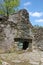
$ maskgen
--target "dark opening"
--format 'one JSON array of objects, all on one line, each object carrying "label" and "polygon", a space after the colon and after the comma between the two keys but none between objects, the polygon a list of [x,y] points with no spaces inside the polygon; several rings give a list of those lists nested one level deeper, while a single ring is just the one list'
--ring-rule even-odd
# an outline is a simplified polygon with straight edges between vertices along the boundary
[{"label": "dark opening", "polygon": [[28,48],[29,44],[29,42],[28,41],[24,41],[23,44],[23,50],[26,50]]},{"label": "dark opening", "polygon": [[0,21],[2,21],[2,18],[0,18]]}]

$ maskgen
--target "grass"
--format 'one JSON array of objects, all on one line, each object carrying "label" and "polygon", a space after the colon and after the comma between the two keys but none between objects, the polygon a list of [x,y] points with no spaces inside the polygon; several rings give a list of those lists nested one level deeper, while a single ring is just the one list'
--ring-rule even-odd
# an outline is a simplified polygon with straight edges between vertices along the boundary
[{"label": "grass", "polygon": [[2,61],[0,59],[0,65],[2,65]]}]

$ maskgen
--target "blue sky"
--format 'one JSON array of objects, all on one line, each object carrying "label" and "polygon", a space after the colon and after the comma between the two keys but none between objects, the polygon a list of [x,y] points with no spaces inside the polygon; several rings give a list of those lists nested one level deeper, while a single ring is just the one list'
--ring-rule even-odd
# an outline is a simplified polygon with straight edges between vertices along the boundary
[{"label": "blue sky", "polygon": [[[29,13],[30,18],[30,22],[34,25],[38,25],[43,26],[43,0],[20,0],[21,4],[20,2],[20,6],[19,9],[23,9],[23,8],[27,9],[27,10]],[[2,1],[4,0],[0,0],[0,4],[1,2]]]},{"label": "blue sky", "polygon": [[27,10],[29,13],[30,18],[30,22],[34,25],[38,25],[43,26],[43,0],[21,0],[20,7],[20,9],[24,9],[23,8],[27,9]]}]

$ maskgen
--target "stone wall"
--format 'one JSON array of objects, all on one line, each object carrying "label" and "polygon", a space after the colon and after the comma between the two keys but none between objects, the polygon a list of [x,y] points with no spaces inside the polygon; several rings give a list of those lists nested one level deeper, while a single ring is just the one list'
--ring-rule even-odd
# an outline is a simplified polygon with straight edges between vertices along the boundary
[{"label": "stone wall", "polygon": [[35,46],[36,45],[38,49],[43,50],[43,28],[41,27],[36,27],[38,28],[34,28],[34,36],[35,40],[34,38],[35,42]]},{"label": "stone wall", "polygon": [[[0,20],[0,51],[3,51],[3,52],[9,52],[11,50],[13,52],[16,49],[17,45],[15,44],[14,38],[31,38],[32,39],[32,36],[31,33],[30,33],[31,31],[30,29],[34,26],[32,26],[29,19],[29,15],[28,13],[27,10],[24,9],[20,10],[18,13],[16,13],[9,16],[9,19],[6,21],[6,20],[3,20],[2,21]],[[30,30],[30,31],[29,31]]]}]

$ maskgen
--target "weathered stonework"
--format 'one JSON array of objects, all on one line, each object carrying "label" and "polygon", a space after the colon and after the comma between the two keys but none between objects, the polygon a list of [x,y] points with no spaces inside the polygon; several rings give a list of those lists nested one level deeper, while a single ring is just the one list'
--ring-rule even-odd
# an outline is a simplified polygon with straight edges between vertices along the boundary
[{"label": "weathered stonework", "polygon": [[39,50],[43,50],[43,28],[41,27],[36,27],[38,28],[34,28],[34,32],[35,44]]},{"label": "weathered stonework", "polygon": [[[33,40],[32,27],[33,27],[30,22],[29,18],[29,14],[28,14],[27,10],[23,9],[19,11],[19,12],[9,16],[9,18],[6,22],[6,19],[4,22],[2,18],[2,20],[0,20],[0,50],[3,50],[3,52],[6,52],[18,50],[26,50],[27,48],[32,50],[32,38]],[[2,35],[2,36],[1,37],[1,35]]]}]

